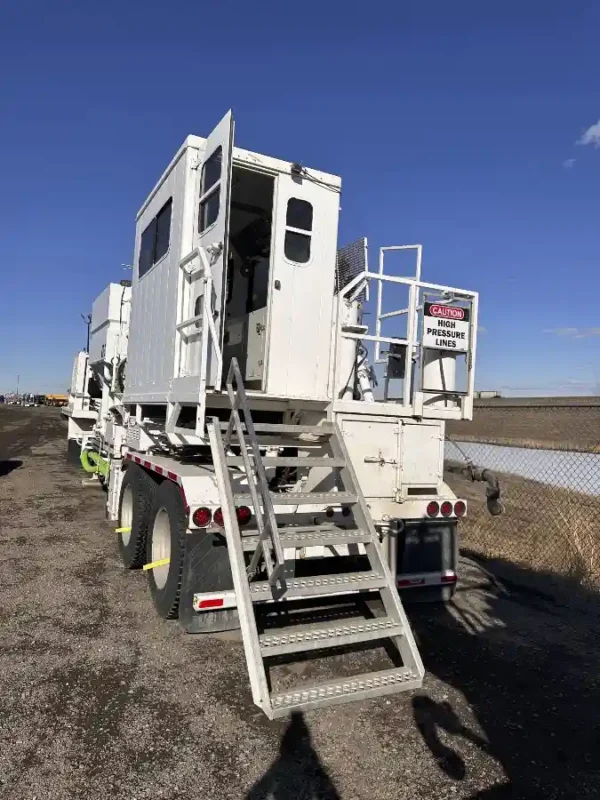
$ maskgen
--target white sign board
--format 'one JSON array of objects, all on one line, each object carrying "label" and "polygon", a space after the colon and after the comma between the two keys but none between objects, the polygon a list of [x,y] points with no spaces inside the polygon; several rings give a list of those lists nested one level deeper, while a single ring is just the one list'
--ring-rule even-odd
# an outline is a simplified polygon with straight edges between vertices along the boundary
[{"label": "white sign board", "polygon": [[438,303],[425,302],[424,306],[423,329],[423,348],[446,350],[453,352],[467,352],[469,348],[469,332],[470,324],[469,319],[470,309],[462,307],[442,305]]}]

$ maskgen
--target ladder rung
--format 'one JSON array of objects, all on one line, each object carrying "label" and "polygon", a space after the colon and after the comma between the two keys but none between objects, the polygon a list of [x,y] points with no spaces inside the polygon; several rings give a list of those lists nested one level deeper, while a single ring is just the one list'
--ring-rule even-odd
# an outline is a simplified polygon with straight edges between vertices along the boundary
[{"label": "ladder rung", "polygon": [[259,637],[263,657],[295,653],[333,647],[342,647],[368,641],[394,637],[403,635],[403,626],[389,617],[370,619],[354,619],[292,627],[282,630],[269,631]]},{"label": "ladder rung", "polygon": [[[274,506],[289,505],[329,505],[352,504],[357,502],[357,495],[350,492],[332,492],[328,493],[306,492],[280,493],[270,492],[270,497]],[[234,500],[236,504],[251,504],[252,498],[250,494],[234,494]]]},{"label": "ladder rung", "polygon": [[[334,457],[329,458],[309,457],[287,457],[268,457],[263,459],[264,468],[289,467],[308,467],[335,468],[344,467],[346,464],[345,459]],[[226,462],[230,466],[244,466],[244,459],[240,456],[227,456]]]},{"label": "ladder rung", "polygon": [[[317,596],[323,596],[358,591],[369,591],[379,589],[387,585],[386,578],[375,571],[363,571],[365,572],[346,573],[286,579],[286,590],[280,599],[286,600]],[[273,588],[269,582],[265,581],[249,583],[251,597],[254,602],[269,600],[273,599]]]},{"label": "ladder rung", "polygon": [[369,673],[346,678],[341,678],[321,684],[311,685],[272,695],[271,700],[273,717],[285,716],[292,709],[306,709],[320,706],[365,699],[421,687],[423,681],[416,672],[406,667]]},{"label": "ladder rung", "polygon": [[[346,545],[354,543],[362,543],[371,541],[370,533],[355,529],[347,530],[340,528],[331,528],[325,529],[318,526],[279,529],[279,535],[282,547],[297,548],[315,546],[329,546]],[[248,534],[244,531],[242,538],[244,550],[253,551],[256,547],[259,540],[258,534]]]}]

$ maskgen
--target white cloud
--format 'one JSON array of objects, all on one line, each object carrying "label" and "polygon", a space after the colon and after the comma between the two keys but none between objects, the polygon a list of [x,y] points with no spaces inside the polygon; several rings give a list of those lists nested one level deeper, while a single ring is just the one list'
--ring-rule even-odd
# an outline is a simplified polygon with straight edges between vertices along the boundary
[{"label": "white cloud", "polygon": [[485,334],[487,333],[487,329],[483,326],[479,324],[477,329],[479,334]]},{"label": "white cloud", "polygon": [[600,336],[600,327],[579,328],[573,327],[566,327],[562,328],[546,329],[545,328],[544,333],[578,339]]},{"label": "white cloud", "polygon": [[566,169],[571,169],[574,165],[577,159],[573,158],[569,158],[562,162],[562,166]]},{"label": "white cloud", "polygon": [[585,130],[581,137],[577,142],[577,144],[584,145],[592,145],[597,148],[600,148],[600,120],[592,125],[586,130]]}]

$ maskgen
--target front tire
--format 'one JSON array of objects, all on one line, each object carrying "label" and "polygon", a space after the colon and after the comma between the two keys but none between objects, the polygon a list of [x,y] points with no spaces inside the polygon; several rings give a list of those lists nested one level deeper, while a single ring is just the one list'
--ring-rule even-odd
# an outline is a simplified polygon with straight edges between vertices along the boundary
[{"label": "front tire", "polygon": [[151,522],[147,540],[146,556],[147,564],[167,558],[170,563],[148,570],[148,583],[153,602],[158,613],[162,618],[172,619],[177,617],[181,593],[185,551],[185,538],[187,527],[187,516],[181,492],[177,485],[168,480],[163,482],[156,493],[150,518]]},{"label": "front tire", "polygon": [[130,532],[119,533],[118,545],[123,565],[128,569],[137,569],[145,563],[145,553],[151,510],[157,486],[152,477],[136,464],[131,464],[126,471],[122,483],[119,502],[118,528],[131,528]]}]

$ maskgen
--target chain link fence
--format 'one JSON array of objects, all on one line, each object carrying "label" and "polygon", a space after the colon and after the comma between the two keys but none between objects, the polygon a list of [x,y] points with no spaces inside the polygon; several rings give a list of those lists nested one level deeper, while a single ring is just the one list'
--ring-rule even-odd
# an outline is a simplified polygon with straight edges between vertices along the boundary
[{"label": "chain link fence", "polygon": [[[446,451],[446,479],[456,494],[468,500],[468,515],[461,525],[461,545],[465,551],[490,561],[518,567],[521,575],[554,577],[585,589],[600,590],[600,398],[574,401],[557,399],[552,402],[499,400],[476,405],[473,422],[448,424]],[[500,482],[505,513],[501,516],[490,516],[486,504],[485,485],[472,482],[464,470],[465,462],[493,470]]]}]

